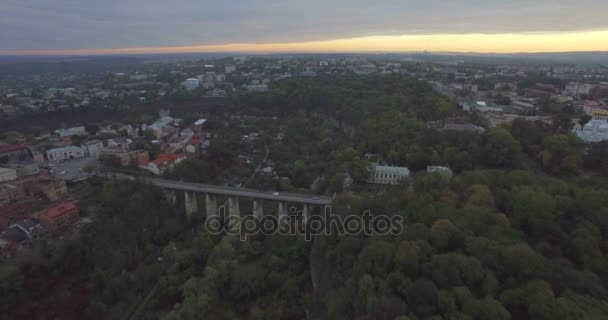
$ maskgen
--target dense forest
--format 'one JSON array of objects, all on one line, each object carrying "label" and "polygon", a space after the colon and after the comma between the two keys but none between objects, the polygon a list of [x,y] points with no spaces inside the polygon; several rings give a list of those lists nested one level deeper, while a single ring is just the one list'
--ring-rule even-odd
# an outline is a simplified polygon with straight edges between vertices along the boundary
[{"label": "dense forest", "polygon": [[[608,319],[608,144],[585,145],[559,125],[517,120],[511,126],[487,129],[484,133],[441,132],[426,128],[427,121],[462,115],[455,104],[433,92],[425,83],[399,76],[320,76],[313,79],[293,79],[282,82],[269,93],[234,98],[252,114],[277,115],[286,128],[287,140],[270,149],[282,174],[290,177],[295,189],[306,189],[317,176],[325,181],[319,192],[338,195],[332,209],[336,215],[359,215],[368,210],[375,215],[401,216],[406,223],[401,235],[317,236],[310,243],[298,236],[255,236],[242,241],[237,237],[208,235],[201,226],[186,222],[179,208],[170,207],[159,189],[134,182],[92,181],[80,187],[95,195],[83,203],[83,213],[93,221],[81,228],[80,236],[41,246],[2,271],[2,313],[10,318],[165,319],[458,319]],[[405,184],[378,189],[365,186],[366,169],[373,160],[407,166],[416,173]],[[205,159],[187,163],[173,175],[206,182],[218,178],[213,173],[223,168],[233,146],[219,144]],[[455,176],[424,172],[427,165],[451,166]],[[343,187],[346,172],[356,181],[351,189]]]}]

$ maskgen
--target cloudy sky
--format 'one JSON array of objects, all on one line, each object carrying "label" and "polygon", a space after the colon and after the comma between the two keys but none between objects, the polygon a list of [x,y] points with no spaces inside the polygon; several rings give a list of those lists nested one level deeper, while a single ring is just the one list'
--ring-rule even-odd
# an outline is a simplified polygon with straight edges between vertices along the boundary
[{"label": "cloudy sky", "polygon": [[608,0],[423,0],[170,0],[0,0],[0,51],[23,50],[61,50],[127,48],[148,48],[239,44],[291,43],[377,36],[425,35],[510,34],[553,34],[608,30]]}]

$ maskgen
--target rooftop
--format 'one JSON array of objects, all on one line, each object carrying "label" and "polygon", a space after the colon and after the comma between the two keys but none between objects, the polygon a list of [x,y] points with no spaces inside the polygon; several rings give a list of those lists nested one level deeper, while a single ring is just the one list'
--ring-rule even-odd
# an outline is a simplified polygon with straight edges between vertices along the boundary
[{"label": "rooftop", "polygon": [[55,218],[60,216],[70,211],[78,209],[77,208],[73,203],[69,202],[64,202],[54,206],[46,209],[42,214],[44,216],[50,218]]},{"label": "rooftop", "polygon": [[0,146],[0,154],[9,153],[25,149],[27,148],[27,146],[22,144],[8,144],[10,145],[6,145]]}]

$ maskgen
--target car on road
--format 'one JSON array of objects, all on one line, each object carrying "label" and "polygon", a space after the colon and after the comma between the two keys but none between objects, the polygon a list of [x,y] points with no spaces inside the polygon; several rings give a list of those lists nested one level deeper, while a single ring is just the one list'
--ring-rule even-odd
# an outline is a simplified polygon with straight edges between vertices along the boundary
[{"label": "car on road", "polygon": [[275,196],[279,196],[279,193],[277,192],[273,192],[272,195]]}]

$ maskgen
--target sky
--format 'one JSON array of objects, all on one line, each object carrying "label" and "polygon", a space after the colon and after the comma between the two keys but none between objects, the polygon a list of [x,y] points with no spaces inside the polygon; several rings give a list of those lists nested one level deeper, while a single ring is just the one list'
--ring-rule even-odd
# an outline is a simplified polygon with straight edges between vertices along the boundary
[{"label": "sky", "polygon": [[405,0],[170,0],[0,0],[0,54],[93,54],[116,53],[245,51],[258,52],[380,52],[403,51],[510,52],[608,51],[608,1],[600,0]]}]

